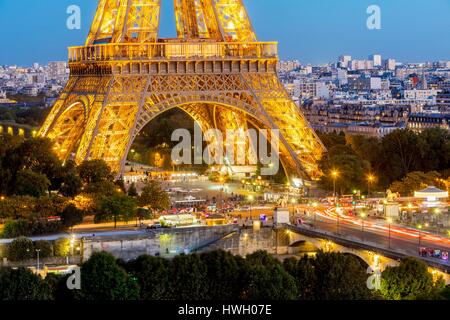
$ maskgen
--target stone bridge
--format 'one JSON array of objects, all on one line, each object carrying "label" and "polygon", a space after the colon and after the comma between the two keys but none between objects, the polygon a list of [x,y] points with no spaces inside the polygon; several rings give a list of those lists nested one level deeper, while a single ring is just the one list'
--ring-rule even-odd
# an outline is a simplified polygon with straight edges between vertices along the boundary
[{"label": "stone bridge", "polygon": [[[166,229],[148,232],[138,235],[121,235],[106,237],[92,237],[84,238],[81,245],[82,261],[86,261],[94,252],[106,251],[121,259],[130,260],[144,254],[169,258],[182,253],[205,252],[220,249],[228,251],[236,255],[244,256],[263,249],[271,254],[282,256],[299,256],[305,254],[314,254],[319,250],[326,252],[340,252],[358,257],[363,264],[375,270],[383,270],[388,266],[397,266],[401,258],[408,255],[397,252],[375,247],[368,244],[358,243],[331,235],[325,234],[312,230],[306,230],[287,225],[283,225],[277,228],[243,229],[238,226],[201,227],[189,228]],[[447,267],[430,261],[426,261],[432,269],[434,273],[443,275],[447,283],[450,283]]]}]

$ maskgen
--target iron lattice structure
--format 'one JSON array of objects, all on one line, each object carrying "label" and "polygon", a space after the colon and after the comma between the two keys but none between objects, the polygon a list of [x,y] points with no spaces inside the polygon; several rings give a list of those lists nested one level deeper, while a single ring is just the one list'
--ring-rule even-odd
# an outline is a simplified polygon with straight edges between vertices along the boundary
[{"label": "iron lattice structure", "polygon": [[39,134],[54,141],[56,151],[61,159],[74,158],[78,163],[87,159],[103,159],[119,174],[123,171],[128,153],[135,138],[148,122],[171,108],[180,108],[190,115],[204,130],[210,129],[245,128],[250,125],[263,129],[280,129],[280,158],[285,170],[292,179],[316,180],[321,174],[317,164],[325,149],[297,106],[291,99],[278,79],[276,71],[278,55],[276,42],[258,42],[245,8],[240,0],[175,0],[177,39],[159,39],[158,35],[161,0],[100,0],[85,46],[69,48],[69,65],[71,72],[68,83],[41,128]]}]

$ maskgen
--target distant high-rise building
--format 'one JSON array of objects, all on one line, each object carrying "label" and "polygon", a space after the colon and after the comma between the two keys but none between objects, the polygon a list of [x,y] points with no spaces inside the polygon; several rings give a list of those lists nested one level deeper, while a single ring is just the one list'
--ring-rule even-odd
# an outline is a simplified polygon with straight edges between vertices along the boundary
[{"label": "distant high-rise building", "polygon": [[290,61],[280,61],[277,65],[277,67],[278,71],[283,72],[289,72],[297,69],[301,67],[301,65],[299,61],[297,60],[294,60]]},{"label": "distant high-rise building", "polygon": [[378,54],[374,54],[374,55],[369,56],[369,60],[373,62],[374,67],[381,67],[382,65],[382,56]]},{"label": "distant high-rise building", "polygon": [[67,65],[67,63],[63,61],[58,61],[54,62],[49,62],[48,66],[49,68],[48,75],[50,79],[56,79],[58,78],[66,75]]},{"label": "distant high-rise building", "polygon": [[362,70],[370,70],[374,69],[374,66],[373,61],[369,60],[352,60],[350,63],[350,69],[355,71]]},{"label": "distant high-rise building", "polygon": [[348,55],[341,55],[339,58],[339,63],[341,68],[348,68],[350,63],[352,60],[352,56]]},{"label": "distant high-rise building", "polygon": [[384,61],[384,68],[387,70],[395,71],[396,67],[396,60],[394,59],[388,59]]}]

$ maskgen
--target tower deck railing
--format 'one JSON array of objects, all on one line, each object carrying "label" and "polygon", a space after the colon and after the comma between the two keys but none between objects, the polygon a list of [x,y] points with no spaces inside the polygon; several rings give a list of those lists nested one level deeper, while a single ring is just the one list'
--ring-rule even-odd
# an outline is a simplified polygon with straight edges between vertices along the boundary
[{"label": "tower deck railing", "polygon": [[99,44],[86,46],[72,47],[69,48],[69,62],[85,62],[104,61],[127,60],[155,60],[178,59],[223,59],[240,59],[244,58],[255,59],[269,59],[278,57],[278,46],[277,42],[247,42],[243,43],[233,42],[171,42],[169,43],[139,43]]}]

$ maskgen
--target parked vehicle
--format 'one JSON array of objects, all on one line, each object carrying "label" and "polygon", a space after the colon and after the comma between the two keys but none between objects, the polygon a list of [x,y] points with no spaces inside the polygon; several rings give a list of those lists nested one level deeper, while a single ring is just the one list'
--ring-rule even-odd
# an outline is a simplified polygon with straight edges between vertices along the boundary
[{"label": "parked vehicle", "polygon": [[449,257],[449,255],[447,251],[442,251],[442,250],[424,247],[421,247],[419,251],[419,255],[423,257],[427,257],[440,259],[448,261]]}]

